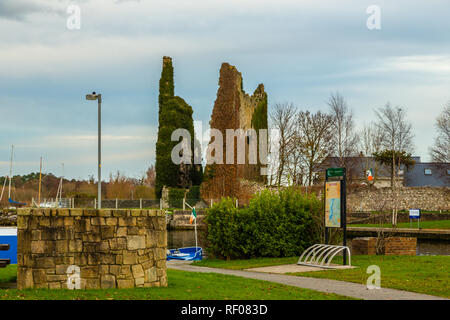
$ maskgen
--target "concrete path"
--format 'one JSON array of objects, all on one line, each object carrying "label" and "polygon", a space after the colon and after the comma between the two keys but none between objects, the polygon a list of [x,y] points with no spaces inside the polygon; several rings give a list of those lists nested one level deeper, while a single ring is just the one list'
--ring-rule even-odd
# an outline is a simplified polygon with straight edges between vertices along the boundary
[{"label": "concrete path", "polygon": [[279,283],[292,286],[314,290],[322,292],[332,293],[355,298],[367,300],[448,300],[444,298],[428,295],[399,290],[385,288],[369,290],[363,285],[355,283],[326,279],[292,276],[251,271],[237,270],[203,267],[194,266],[187,262],[182,263],[173,261],[167,262],[167,268],[178,270],[193,272],[216,273],[236,276]]}]

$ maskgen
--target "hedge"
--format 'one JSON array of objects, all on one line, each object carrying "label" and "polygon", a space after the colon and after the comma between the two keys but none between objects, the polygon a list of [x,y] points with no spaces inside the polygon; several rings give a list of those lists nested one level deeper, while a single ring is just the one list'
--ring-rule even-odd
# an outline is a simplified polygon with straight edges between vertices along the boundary
[{"label": "hedge", "polygon": [[169,207],[174,208],[182,208],[183,206],[183,201],[185,193],[185,189],[173,188],[169,188]]},{"label": "hedge", "polygon": [[258,257],[281,257],[299,255],[309,246],[320,241],[320,236],[317,231],[317,222],[322,210],[322,202],[313,194],[303,194],[298,190],[288,188],[278,192],[267,190],[251,199],[248,207],[239,209],[235,208],[233,198],[224,198],[207,211],[206,221],[208,229],[209,250],[213,255],[217,255],[228,259]]}]

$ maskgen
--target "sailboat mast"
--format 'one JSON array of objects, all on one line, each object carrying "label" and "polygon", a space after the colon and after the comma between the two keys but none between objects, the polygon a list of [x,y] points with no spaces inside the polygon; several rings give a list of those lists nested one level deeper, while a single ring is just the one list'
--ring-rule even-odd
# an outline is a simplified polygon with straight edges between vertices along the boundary
[{"label": "sailboat mast", "polygon": [[11,185],[12,173],[12,169],[13,153],[14,147],[12,144],[11,153],[10,167],[9,180],[9,199],[11,199]]},{"label": "sailboat mast", "polygon": [[42,172],[42,157],[40,157],[40,166],[39,183],[38,200],[38,207],[40,207],[41,191]]}]

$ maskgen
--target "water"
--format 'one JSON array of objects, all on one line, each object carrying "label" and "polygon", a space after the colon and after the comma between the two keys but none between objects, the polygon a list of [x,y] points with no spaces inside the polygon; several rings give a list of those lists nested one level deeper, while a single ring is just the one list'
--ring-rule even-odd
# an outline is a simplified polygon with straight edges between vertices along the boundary
[{"label": "water", "polygon": [[[195,239],[195,234],[194,230],[169,230],[167,240],[168,238],[168,248],[170,249],[184,247],[189,247],[197,245]],[[203,230],[197,230],[198,246],[205,248],[205,238]]]},{"label": "water", "polygon": [[450,255],[450,242],[442,241],[422,240],[418,240],[417,247],[417,255]]},{"label": "water", "polygon": [[[417,255],[450,255],[450,241],[418,240],[417,247]],[[195,246],[195,239],[194,230],[168,230],[168,248],[177,248],[184,247]],[[206,247],[203,230],[198,230],[198,246],[202,247],[205,253]]]}]

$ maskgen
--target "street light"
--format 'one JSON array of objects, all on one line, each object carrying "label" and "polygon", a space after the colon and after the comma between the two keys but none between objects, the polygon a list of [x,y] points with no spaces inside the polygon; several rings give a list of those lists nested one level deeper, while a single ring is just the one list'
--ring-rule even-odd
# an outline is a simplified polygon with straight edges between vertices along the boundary
[{"label": "street light", "polygon": [[87,94],[86,96],[86,100],[98,100],[98,209],[101,209],[101,94],[96,94],[96,92],[92,92],[92,94]]}]

